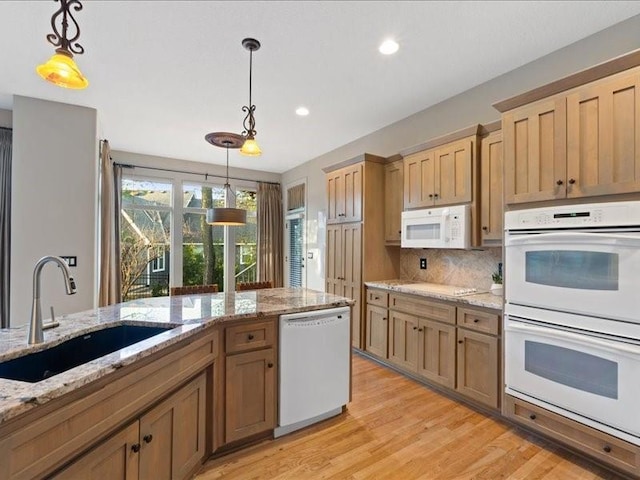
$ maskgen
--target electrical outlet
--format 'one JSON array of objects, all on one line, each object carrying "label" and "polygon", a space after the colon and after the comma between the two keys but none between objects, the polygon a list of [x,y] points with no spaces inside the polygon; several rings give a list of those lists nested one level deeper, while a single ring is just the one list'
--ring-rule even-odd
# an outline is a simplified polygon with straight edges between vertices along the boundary
[{"label": "electrical outlet", "polygon": [[425,258],[420,258],[420,269],[427,269],[427,259]]},{"label": "electrical outlet", "polygon": [[499,262],[498,265],[498,272],[500,276],[502,276],[503,270],[503,266],[502,262]]}]

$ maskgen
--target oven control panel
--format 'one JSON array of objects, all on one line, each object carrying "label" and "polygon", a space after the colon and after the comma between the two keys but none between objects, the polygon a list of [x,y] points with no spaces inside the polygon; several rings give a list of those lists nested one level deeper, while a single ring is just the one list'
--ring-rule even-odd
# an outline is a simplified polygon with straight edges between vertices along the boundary
[{"label": "oven control panel", "polygon": [[593,204],[572,205],[505,212],[505,230],[559,228],[581,228],[594,226],[599,227],[640,225],[640,202],[617,202]]}]

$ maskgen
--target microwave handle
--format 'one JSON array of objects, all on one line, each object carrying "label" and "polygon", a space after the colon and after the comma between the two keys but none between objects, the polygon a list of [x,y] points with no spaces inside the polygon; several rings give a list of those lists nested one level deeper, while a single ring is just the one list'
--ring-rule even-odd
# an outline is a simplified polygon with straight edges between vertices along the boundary
[{"label": "microwave handle", "polygon": [[550,242],[565,243],[581,243],[590,242],[596,244],[610,244],[613,240],[618,245],[640,246],[640,236],[633,235],[592,233],[580,232],[564,232],[560,233],[545,233],[533,235],[524,235],[515,237],[507,235],[506,242],[507,246],[524,244],[531,245],[542,244]]},{"label": "microwave handle", "polygon": [[626,354],[627,356],[636,357],[640,356],[640,346],[622,342],[616,342],[583,334],[578,334],[559,329],[526,324],[515,321],[509,318],[505,323],[505,331],[528,333],[546,337],[552,339],[562,339],[589,347],[604,349],[613,353],[620,354]]}]

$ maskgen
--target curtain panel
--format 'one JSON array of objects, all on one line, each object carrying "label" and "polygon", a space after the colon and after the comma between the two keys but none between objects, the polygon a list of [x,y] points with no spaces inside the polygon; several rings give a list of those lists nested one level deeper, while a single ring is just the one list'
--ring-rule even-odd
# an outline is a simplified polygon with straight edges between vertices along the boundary
[{"label": "curtain panel", "polygon": [[101,145],[100,158],[100,261],[99,306],[105,306],[121,302],[120,248],[120,221],[121,199],[121,185],[122,171],[121,167],[114,164],[110,156],[110,147],[107,140],[103,140]]},{"label": "curtain panel", "polygon": [[258,182],[257,201],[257,227],[258,232],[257,267],[258,281],[271,281],[274,287],[282,287],[284,282],[283,267],[283,223],[284,219],[281,186],[277,184]]},{"label": "curtain panel", "polygon": [[8,328],[10,324],[9,314],[10,310],[10,257],[11,235],[11,174],[12,152],[12,131],[8,129],[0,128],[0,328]]}]

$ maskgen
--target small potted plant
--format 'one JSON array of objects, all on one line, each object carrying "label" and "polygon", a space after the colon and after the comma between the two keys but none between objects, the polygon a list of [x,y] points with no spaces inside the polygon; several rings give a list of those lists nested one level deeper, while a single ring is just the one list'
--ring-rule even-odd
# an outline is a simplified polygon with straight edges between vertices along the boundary
[{"label": "small potted plant", "polygon": [[502,295],[503,293],[503,281],[501,273],[496,271],[492,275],[492,280],[493,282],[490,288],[491,293],[495,295]]}]

